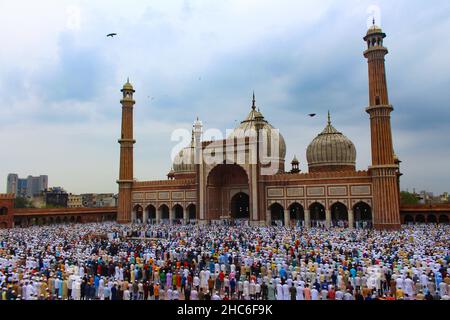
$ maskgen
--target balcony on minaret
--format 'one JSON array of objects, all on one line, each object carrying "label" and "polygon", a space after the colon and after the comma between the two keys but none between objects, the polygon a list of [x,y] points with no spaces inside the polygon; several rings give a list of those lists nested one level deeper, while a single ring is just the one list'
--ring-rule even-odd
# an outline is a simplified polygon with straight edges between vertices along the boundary
[{"label": "balcony on minaret", "polygon": [[127,81],[124,85],[122,90],[121,91],[123,94],[123,98],[122,103],[127,101],[132,102],[134,102],[133,97],[133,95],[135,91],[133,87],[129,81],[129,79],[127,79]]},{"label": "balcony on minaret", "polygon": [[365,55],[370,52],[373,51],[382,51],[386,54],[388,50],[387,49],[383,44],[384,38],[386,38],[386,34],[383,32],[381,28],[374,23],[368,30],[366,35],[363,40],[367,43],[367,49],[365,53]]}]

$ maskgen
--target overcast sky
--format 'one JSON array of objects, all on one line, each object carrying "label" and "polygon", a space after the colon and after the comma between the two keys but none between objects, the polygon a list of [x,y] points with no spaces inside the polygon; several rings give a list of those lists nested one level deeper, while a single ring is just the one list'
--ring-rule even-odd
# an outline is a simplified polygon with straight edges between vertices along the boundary
[{"label": "overcast sky", "polygon": [[[62,186],[70,192],[116,192],[118,175],[121,98],[120,90],[128,75],[136,90],[135,125],[135,177],[140,180],[164,179],[171,166],[171,152],[177,141],[171,141],[171,132],[177,128],[189,129],[198,115],[206,128],[230,129],[246,117],[250,109],[252,90],[256,92],[257,104],[268,121],[280,130],[288,143],[287,163],[296,154],[300,161],[302,171],[307,171],[306,147],[326,125],[326,111],[331,110],[334,126],[354,142],[358,151],[357,168],[363,170],[370,164],[370,143],[369,116],[364,112],[368,102],[367,64],[363,56],[365,45],[362,39],[373,11],[388,37],[384,42],[390,51],[386,61],[390,99],[395,109],[392,120],[395,149],[403,164],[402,189],[430,190],[439,193],[450,190],[450,60],[447,55],[450,50],[450,2],[446,0],[423,1],[305,0],[141,0],[49,1],[0,0],[0,19],[3,30],[0,34],[0,135],[2,150],[0,160],[0,192],[6,191],[6,175],[12,171],[22,176],[48,174],[50,186]],[[114,38],[105,37],[111,31],[119,34]],[[307,117],[307,113],[318,113],[315,119]]]}]

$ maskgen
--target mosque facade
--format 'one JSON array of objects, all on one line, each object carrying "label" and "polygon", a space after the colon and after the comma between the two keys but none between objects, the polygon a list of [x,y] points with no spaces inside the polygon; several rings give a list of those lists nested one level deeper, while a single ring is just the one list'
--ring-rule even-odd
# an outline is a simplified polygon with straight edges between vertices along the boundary
[{"label": "mosque facade", "polygon": [[191,144],[178,153],[166,181],[138,181],[133,178],[133,150],[135,142],[133,132],[134,87],[128,81],[123,87],[121,137],[119,141],[120,147],[119,198],[117,217],[119,223],[141,222],[146,223],[194,223],[202,224],[231,221],[256,225],[276,225],[329,226],[338,225],[351,228],[357,226],[372,227],[378,229],[399,229],[401,224],[399,196],[400,163],[394,153],[390,117],[393,108],[389,101],[385,67],[385,55],[389,52],[383,44],[386,34],[375,24],[369,28],[364,39],[367,46],[364,55],[368,62],[369,88],[369,104],[366,110],[370,119],[372,165],[363,171],[356,171],[356,150],[354,144],[334,126],[329,115],[324,129],[310,144],[307,149],[308,173],[302,173],[299,169],[299,162],[295,157],[291,163],[291,170],[286,169],[286,144],[282,135],[270,123],[256,106],[255,96],[248,115],[230,136],[221,141],[203,141],[203,123],[197,119],[193,126]]}]

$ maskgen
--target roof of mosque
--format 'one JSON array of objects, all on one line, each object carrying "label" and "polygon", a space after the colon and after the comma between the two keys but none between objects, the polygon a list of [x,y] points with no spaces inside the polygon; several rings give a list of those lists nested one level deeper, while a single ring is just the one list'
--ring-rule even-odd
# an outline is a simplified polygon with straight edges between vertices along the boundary
[{"label": "roof of mosque", "polygon": [[356,149],[353,142],[332,126],[330,114],[328,114],[328,122],[326,127],[311,143],[308,147],[307,154],[308,165],[312,167],[336,165],[340,166],[345,165],[354,166],[356,162]]}]

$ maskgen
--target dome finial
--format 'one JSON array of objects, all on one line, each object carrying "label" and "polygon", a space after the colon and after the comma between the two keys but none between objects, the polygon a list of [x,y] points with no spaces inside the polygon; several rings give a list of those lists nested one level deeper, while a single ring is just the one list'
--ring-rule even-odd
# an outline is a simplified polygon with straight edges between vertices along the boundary
[{"label": "dome finial", "polygon": [[374,27],[376,23],[375,16],[373,16],[373,25]]},{"label": "dome finial", "polygon": [[253,90],[253,94],[252,107],[253,110],[256,110],[256,104],[255,93]]},{"label": "dome finial", "polygon": [[329,110],[328,113],[328,125],[331,125],[331,115]]}]

